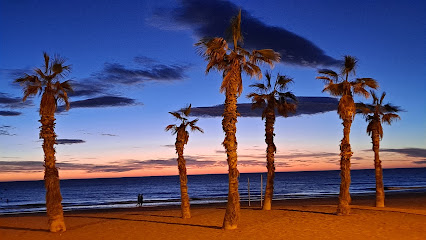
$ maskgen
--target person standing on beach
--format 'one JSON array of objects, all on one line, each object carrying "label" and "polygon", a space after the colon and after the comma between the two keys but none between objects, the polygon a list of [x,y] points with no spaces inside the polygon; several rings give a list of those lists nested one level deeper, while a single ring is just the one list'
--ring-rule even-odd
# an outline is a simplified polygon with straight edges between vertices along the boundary
[{"label": "person standing on beach", "polygon": [[137,206],[141,207],[143,204],[143,194],[138,194],[138,199]]}]

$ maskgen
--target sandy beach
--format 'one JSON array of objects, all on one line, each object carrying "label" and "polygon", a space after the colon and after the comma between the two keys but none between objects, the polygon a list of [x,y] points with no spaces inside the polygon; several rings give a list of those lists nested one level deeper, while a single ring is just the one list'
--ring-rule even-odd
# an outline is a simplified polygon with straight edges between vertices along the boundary
[{"label": "sandy beach", "polygon": [[4,240],[65,239],[200,239],[337,239],[426,239],[426,193],[405,193],[403,194],[388,194],[385,208],[378,209],[374,207],[374,196],[365,196],[353,197],[352,214],[348,216],[335,216],[337,198],[274,201],[272,211],[261,211],[259,202],[252,203],[250,208],[246,202],[241,202],[241,220],[237,230],[225,231],[221,229],[222,222],[225,211],[225,204],[191,205],[192,218],[186,220],[180,219],[180,210],[179,206],[165,207],[150,207],[119,209],[78,211],[65,212],[67,231],[63,233],[51,233],[47,231],[47,216],[43,213],[25,214],[0,216],[0,239]]}]

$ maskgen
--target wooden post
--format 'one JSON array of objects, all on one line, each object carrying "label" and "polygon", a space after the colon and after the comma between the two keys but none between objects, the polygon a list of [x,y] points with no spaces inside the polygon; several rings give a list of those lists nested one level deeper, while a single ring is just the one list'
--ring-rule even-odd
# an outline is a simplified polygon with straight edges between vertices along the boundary
[{"label": "wooden post", "polygon": [[248,177],[248,206],[250,206],[250,182]]},{"label": "wooden post", "polygon": [[263,176],[261,173],[261,195],[260,204],[262,208],[263,206]]}]

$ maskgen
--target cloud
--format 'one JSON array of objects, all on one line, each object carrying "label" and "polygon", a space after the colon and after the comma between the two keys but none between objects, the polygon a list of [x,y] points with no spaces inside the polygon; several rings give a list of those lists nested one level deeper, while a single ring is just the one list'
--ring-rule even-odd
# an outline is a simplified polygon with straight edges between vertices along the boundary
[{"label": "cloud", "polygon": [[[81,163],[68,161],[57,162],[57,166],[62,170],[76,170],[85,171],[89,173],[98,172],[126,172],[136,170],[140,170],[144,168],[154,168],[177,167],[177,163],[176,158],[168,158],[166,159],[155,159],[143,160],[129,159],[111,162],[104,164]],[[20,172],[24,171],[31,172],[39,172],[43,171],[43,161],[0,161],[0,173],[5,172]],[[225,161],[221,162],[210,160],[210,157],[206,156],[186,156],[185,159],[187,164],[187,168],[196,168],[214,166],[222,166],[227,165]]]},{"label": "cloud", "polygon": [[[325,66],[331,66],[341,64],[339,61],[325,54],[326,53],[312,42],[298,35],[283,28],[269,25],[259,20],[253,16],[247,11],[242,8],[242,30],[244,37],[244,47],[248,49],[258,49],[269,48],[273,49],[281,54],[283,62],[296,65],[316,67],[320,65]],[[212,1],[182,0],[178,7],[169,12],[164,9],[158,9],[153,18],[155,22],[159,20],[163,23],[156,25],[179,24],[185,26],[193,30],[198,38],[205,37],[224,37],[225,30],[229,27],[230,19],[238,13],[240,7],[228,1],[222,1],[216,0]],[[182,27],[173,26],[173,28],[182,29]]]},{"label": "cloud", "polygon": [[18,108],[22,108],[30,106],[33,104],[32,100],[28,99],[24,103],[22,97],[10,97],[8,94],[0,92],[0,107],[5,108],[10,108],[14,109]]},{"label": "cloud", "polygon": [[[392,149],[388,149],[384,148],[379,150],[381,151],[379,152],[389,152],[403,154],[410,157],[414,157],[423,158],[426,160],[426,149],[424,148],[410,148]],[[363,150],[366,151],[372,151],[370,150]]]},{"label": "cloud", "polygon": [[[24,73],[29,73],[33,70],[29,68],[27,69],[0,69],[0,75],[4,75],[7,78],[16,79],[22,77],[23,77]],[[16,84],[17,86],[19,85],[17,84]]]},{"label": "cloud", "polygon": [[423,160],[419,161],[413,161],[413,163],[418,164],[426,164],[426,160]]},{"label": "cloud", "polygon": [[17,134],[13,134],[8,131],[14,127],[6,125],[1,125],[3,126],[0,126],[0,136],[14,136]]},{"label": "cloud", "polygon": [[115,137],[119,135],[107,133],[102,133],[100,135],[104,136]]},{"label": "cloud", "polygon": [[167,144],[169,145],[162,145],[162,147],[173,148],[175,148],[175,145],[171,144]]},{"label": "cloud", "polygon": [[41,161],[0,161],[0,172],[39,172],[43,170],[43,162]]},{"label": "cloud", "polygon": [[0,116],[18,116],[22,114],[21,112],[11,111],[0,111]]},{"label": "cloud", "polygon": [[101,82],[96,82],[89,79],[83,79],[82,82],[72,81],[71,83],[73,90],[73,91],[68,94],[70,98],[76,97],[80,97],[84,96],[89,97],[98,95],[102,95],[106,93],[107,93],[108,88],[109,89],[113,87],[109,85]]},{"label": "cloud", "polygon": [[85,143],[85,141],[80,139],[56,139],[56,144],[60,145],[71,144]]},{"label": "cloud", "polygon": [[[295,114],[289,114],[290,117],[305,114],[311,115],[314,114],[337,110],[338,103],[338,99],[330,97],[298,97],[298,101],[299,101],[297,110]],[[193,107],[191,110],[191,116],[204,117],[221,117],[223,113],[224,109],[224,104],[208,107]],[[251,109],[251,103],[243,103],[237,105],[238,112],[241,114],[241,117],[261,117],[262,113],[262,109]]]},{"label": "cloud", "polygon": [[[138,103],[133,99],[124,97],[112,96],[100,96],[102,97],[88,98],[90,99],[81,100],[70,102],[70,107],[73,108],[88,108],[111,107],[124,106],[128,106],[137,105]],[[57,110],[57,112],[62,112],[65,110],[65,106],[59,106]]]},{"label": "cloud", "polygon": [[131,68],[118,63],[105,63],[104,68],[101,72],[94,74],[94,77],[99,80],[106,81],[112,83],[116,83],[128,85],[137,84],[156,81],[167,82],[179,80],[182,80],[186,77],[185,72],[189,67],[175,64],[168,65],[159,63],[151,64],[152,60],[149,64],[145,64],[147,63],[146,57],[138,57],[134,59],[138,64],[144,63],[143,66],[139,66],[136,68]]}]

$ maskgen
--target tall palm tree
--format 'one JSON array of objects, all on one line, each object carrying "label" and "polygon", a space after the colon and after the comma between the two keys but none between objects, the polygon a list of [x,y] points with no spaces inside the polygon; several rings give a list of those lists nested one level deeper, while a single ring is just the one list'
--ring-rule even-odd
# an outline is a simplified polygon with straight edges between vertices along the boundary
[{"label": "tall palm tree", "polygon": [[382,122],[391,125],[392,121],[401,118],[395,113],[401,111],[399,107],[388,104],[383,105],[383,101],[386,94],[384,91],[379,99],[373,91],[371,91],[371,95],[373,99],[373,103],[371,104],[357,103],[357,107],[361,112],[365,118],[368,123],[367,130],[368,135],[371,136],[374,154],[375,177],[376,179],[376,207],[384,207],[385,195],[384,191],[383,176],[381,161],[379,157],[380,141],[383,137],[383,133]]},{"label": "tall palm tree", "polygon": [[333,96],[340,96],[338,107],[338,113],[343,122],[343,138],[340,145],[340,156],[341,182],[340,187],[339,202],[337,210],[337,215],[348,215],[350,212],[350,207],[349,205],[351,201],[349,190],[351,180],[350,177],[350,159],[353,153],[351,150],[350,139],[349,139],[352,122],[355,116],[356,109],[353,97],[353,94],[358,94],[368,98],[370,95],[366,88],[369,87],[374,89],[378,88],[378,84],[373,78],[356,78],[349,82],[349,76],[351,75],[355,76],[355,71],[357,60],[351,56],[344,56],[344,63],[339,74],[329,69],[323,69],[318,71],[322,76],[316,77],[325,81],[325,87],[322,92],[328,92]]},{"label": "tall palm tree", "polygon": [[268,71],[265,75],[266,79],[265,83],[253,84],[249,86],[255,88],[256,93],[250,93],[247,97],[252,99],[252,108],[263,108],[262,119],[265,119],[265,142],[267,145],[266,156],[267,154],[267,169],[268,171],[263,210],[271,210],[271,206],[273,195],[275,170],[274,155],[276,151],[276,147],[274,143],[274,127],[276,115],[274,114],[276,109],[280,115],[287,117],[289,112],[296,112],[297,102],[297,98],[292,92],[281,92],[288,88],[288,84],[292,83],[293,80],[283,75],[278,75],[274,85],[271,84],[271,75]]},{"label": "tall palm tree", "polygon": [[186,219],[191,217],[190,211],[190,207],[188,191],[187,182],[187,177],[186,162],[183,155],[184,147],[187,143],[189,138],[189,134],[185,127],[189,126],[192,131],[199,131],[203,133],[202,129],[195,125],[199,121],[196,119],[190,121],[185,117],[189,116],[191,109],[191,104],[188,107],[177,112],[168,112],[171,114],[178,120],[182,122],[179,126],[174,124],[168,125],[165,129],[166,132],[171,130],[173,135],[177,134],[175,143],[176,153],[179,155],[177,160],[180,179],[181,199],[182,218]]},{"label": "tall palm tree", "polygon": [[227,206],[223,224],[223,229],[233,229],[237,228],[240,212],[240,206],[238,188],[238,180],[239,172],[237,168],[237,142],[236,138],[237,108],[237,98],[241,95],[243,87],[241,74],[244,72],[251,77],[256,76],[260,79],[262,75],[261,71],[258,65],[260,63],[266,63],[273,66],[273,63],[279,61],[280,57],[279,54],[270,49],[256,50],[249,52],[238,45],[243,40],[241,32],[241,10],[238,15],[231,20],[230,31],[232,36],[233,48],[229,47],[227,42],[224,38],[217,37],[209,39],[201,39],[196,45],[199,49],[201,54],[208,63],[206,69],[206,74],[212,69],[222,72],[223,80],[220,89],[221,92],[225,92],[225,106],[223,115],[222,126],[225,133],[225,138],[222,144],[226,149],[229,172],[229,189]]},{"label": "tall palm tree", "polygon": [[44,177],[46,192],[46,207],[47,211],[49,228],[51,232],[66,231],[61,201],[62,201],[58,171],[55,165],[55,151],[54,144],[56,144],[56,135],[54,130],[55,124],[55,114],[57,107],[58,101],[64,101],[67,111],[70,106],[67,93],[72,90],[69,80],[61,82],[60,80],[64,78],[71,69],[70,65],[65,65],[65,59],[56,54],[52,60],[47,53],[44,53],[44,65],[41,69],[35,67],[33,76],[26,73],[24,77],[16,79],[15,82],[20,83],[24,88],[24,93],[23,102],[30,96],[42,95],[41,100],[39,113],[41,117],[40,121],[41,125],[40,136],[43,140],[44,162],[45,172]]}]

